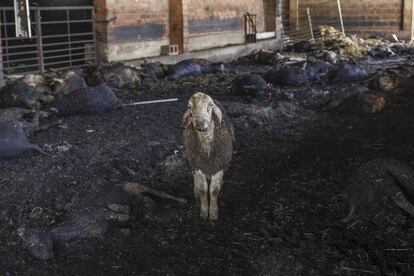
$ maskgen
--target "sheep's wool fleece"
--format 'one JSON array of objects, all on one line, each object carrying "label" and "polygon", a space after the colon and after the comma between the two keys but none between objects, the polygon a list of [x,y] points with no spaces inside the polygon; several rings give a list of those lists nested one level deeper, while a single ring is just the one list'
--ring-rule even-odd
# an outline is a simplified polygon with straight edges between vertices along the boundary
[{"label": "sheep's wool fleece", "polygon": [[198,135],[192,125],[189,126],[183,130],[183,142],[185,150],[185,156],[193,173],[196,170],[201,170],[209,178],[221,170],[227,170],[232,159],[233,149],[234,132],[232,124],[227,118],[223,118],[223,123],[219,126],[216,122],[214,133],[214,138],[210,146],[211,147],[210,156],[202,150]]}]

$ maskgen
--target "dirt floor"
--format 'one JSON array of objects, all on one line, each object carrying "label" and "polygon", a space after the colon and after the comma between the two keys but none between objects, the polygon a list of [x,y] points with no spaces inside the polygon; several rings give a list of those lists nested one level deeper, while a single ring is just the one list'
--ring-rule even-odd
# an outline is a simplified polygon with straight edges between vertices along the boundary
[{"label": "dirt floor", "polygon": [[[178,81],[147,81],[136,90],[117,93],[124,102],[179,97],[179,102],[120,108],[102,114],[64,117],[62,126],[38,133],[30,139],[54,157],[30,153],[16,160],[0,161],[0,275],[327,275],[414,275],[414,218],[406,217],[402,225],[382,227],[353,222],[346,224],[341,221],[349,211],[345,191],[348,176],[363,163],[374,158],[395,158],[414,166],[414,94],[406,93],[398,96],[379,113],[365,115],[323,110],[329,91],[336,91],[351,84],[317,85],[312,87],[280,88],[295,94],[297,100],[251,103],[241,97],[226,95],[226,88],[237,74],[244,72],[265,72],[270,66],[233,64],[234,73],[186,78]],[[225,183],[220,202],[220,220],[214,224],[199,219],[199,206],[193,198],[191,178],[182,159],[182,148],[180,140],[180,120],[188,99],[194,91],[206,91],[225,106],[235,126],[237,138],[232,166],[225,175]],[[104,209],[109,203],[127,203],[132,206],[133,218],[128,223],[113,224],[103,238],[66,241],[54,245],[54,259],[42,262],[30,255],[19,236],[21,232],[48,231],[82,211]],[[134,181],[188,199],[189,203],[184,205],[156,198],[136,198],[126,196],[119,185],[127,181]]]}]

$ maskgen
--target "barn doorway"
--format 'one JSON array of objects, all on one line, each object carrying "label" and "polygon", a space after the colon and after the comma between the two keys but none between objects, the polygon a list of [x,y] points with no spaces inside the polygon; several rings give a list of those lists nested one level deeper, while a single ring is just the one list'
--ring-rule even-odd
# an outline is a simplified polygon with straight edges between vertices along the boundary
[{"label": "barn doorway", "polygon": [[181,54],[183,53],[184,43],[183,30],[184,32],[183,23],[183,11],[182,0],[169,0],[169,36],[170,44],[174,44],[178,45],[179,49],[179,53]]},{"label": "barn doorway", "polygon": [[264,31],[267,32],[275,32],[276,28],[276,0],[264,0],[263,6],[264,8]]}]

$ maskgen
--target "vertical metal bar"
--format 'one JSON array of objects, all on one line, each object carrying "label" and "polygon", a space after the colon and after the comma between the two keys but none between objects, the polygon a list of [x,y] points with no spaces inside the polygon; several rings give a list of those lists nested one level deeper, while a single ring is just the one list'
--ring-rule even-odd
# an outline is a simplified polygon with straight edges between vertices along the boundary
[{"label": "vertical metal bar", "polygon": [[310,33],[312,41],[314,41],[314,37],[312,24],[310,10],[308,6],[307,9],[307,14],[310,31]]},{"label": "vertical metal bar", "polygon": [[94,9],[91,9],[92,22],[92,26],[93,40],[95,57],[94,58],[94,62],[96,65],[97,61],[97,54],[98,52],[96,38],[96,28],[95,24],[96,20],[95,11]]},{"label": "vertical metal bar", "polygon": [[14,7],[15,29],[15,36],[18,37],[26,37],[31,38],[31,23],[30,14],[29,1],[27,0],[14,0]]},{"label": "vertical metal bar", "polygon": [[39,64],[39,69],[40,73],[43,73],[44,72],[44,68],[43,49],[42,33],[41,20],[41,14],[39,6],[36,3],[36,38],[38,54]]},{"label": "vertical metal bar", "polygon": [[345,33],[343,20],[341,7],[340,0],[337,0],[338,9],[339,13],[340,20],[342,31],[342,35],[345,36]]},{"label": "vertical metal bar", "polygon": [[[7,29],[7,25],[5,24],[3,24],[4,29],[5,45],[6,54],[5,58],[6,58],[7,67],[10,67],[9,56],[8,40]],[[3,22],[6,23],[6,11],[4,8],[3,13]]]},{"label": "vertical metal bar", "polygon": [[70,22],[70,18],[69,9],[67,9],[66,12],[67,31],[67,35],[69,47],[69,64],[71,67],[73,66],[72,61],[72,48],[71,39]]}]

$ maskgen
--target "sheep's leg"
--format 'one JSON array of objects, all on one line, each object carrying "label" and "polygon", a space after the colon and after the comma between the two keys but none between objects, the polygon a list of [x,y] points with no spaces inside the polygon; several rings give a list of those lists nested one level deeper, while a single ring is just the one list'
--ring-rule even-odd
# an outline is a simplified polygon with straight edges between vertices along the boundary
[{"label": "sheep's leg", "polygon": [[223,179],[224,171],[222,170],[212,176],[210,187],[210,200],[209,215],[210,219],[214,221],[218,220],[218,196],[220,192],[221,188],[223,184]]},{"label": "sheep's leg", "polygon": [[206,176],[202,171],[198,170],[196,170],[194,174],[194,181],[195,191],[197,188],[198,194],[198,198],[200,199],[201,209],[200,213],[200,217],[204,219],[208,217],[208,205],[209,207],[208,200],[208,185]]},{"label": "sheep's leg", "polygon": [[198,180],[199,177],[197,173],[195,173],[193,174],[194,180],[194,197],[195,199],[199,199],[200,198],[200,194]]}]

